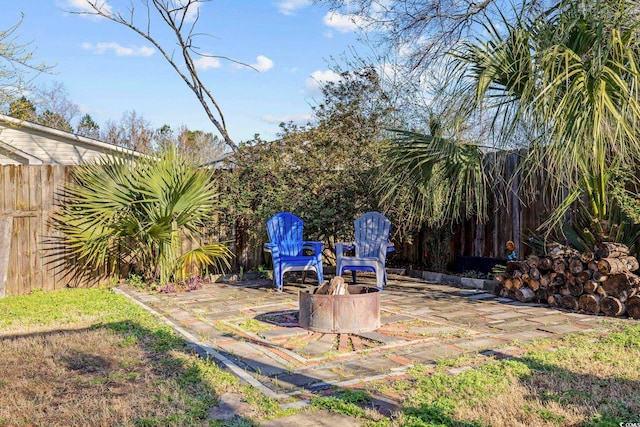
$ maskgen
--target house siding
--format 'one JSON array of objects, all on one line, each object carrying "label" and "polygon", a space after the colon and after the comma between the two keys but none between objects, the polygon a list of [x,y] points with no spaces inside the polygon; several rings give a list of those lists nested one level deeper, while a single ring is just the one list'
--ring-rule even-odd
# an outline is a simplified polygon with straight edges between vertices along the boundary
[{"label": "house siding", "polygon": [[[81,141],[76,141],[71,138],[65,138],[36,130],[0,122],[0,141],[40,160],[43,164],[62,165],[76,165],[85,162],[89,162],[103,157],[108,154],[114,154],[116,152],[99,147],[93,147]],[[5,155],[0,154],[0,164],[17,164],[22,163]]]},{"label": "house siding", "polygon": [[18,160],[8,156],[0,152],[0,165],[11,165],[26,164],[26,161],[23,159],[19,159],[23,161]]}]

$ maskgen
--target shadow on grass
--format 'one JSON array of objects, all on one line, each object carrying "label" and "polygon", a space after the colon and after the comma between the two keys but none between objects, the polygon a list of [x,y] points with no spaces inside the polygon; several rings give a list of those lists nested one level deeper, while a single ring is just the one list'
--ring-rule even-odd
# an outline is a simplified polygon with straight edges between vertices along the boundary
[{"label": "shadow on grass", "polygon": [[[99,324],[79,329],[60,329],[38,332],[0,335],[0,346],[3,350],[3,357],[0,363],[3,379],[0,383],[0,400],[13,403],[0,411],[0,425],[13,425],[31,422],[37,425],[120,425],[153,426],[210,425],[254,426],[258,425],[244,414],[234,413],[234,407],[224,406],[219,420],[211,419],[209,413],[221,400],[213,384],[233,381],[227,374],[204,363],[197,363],[187,355],[193,353],[185,341],[166,328],[150,329],[136,322],[127,320]],[[39,396],[32,405],[33,396]]]},{"label": "shadow on grass", "polygon": [[[520,425],[538,426],[551,425],[570,427],[603,427],[623,425],[627,423],[640,423],[640,381],[613,374],[582,373],[542,361],[534,357],[511,357],[497,352],[494,357],[503,359],[454,375],[442,372],[415,379],[413,383],[413,395],[400,411],[404,418],[403,425],[414,426],[456,426],[463,427],[497,425],[509,425],[516,421]],[[474,412],[479,414],[476,419],[460,420],[455,417],[456,410],[464,404],[468,407],[487,408],[483,415],[481,409]],[[506,378],[516,378],[511,383]],[[484,405],[491,400],[491,404]]]},{"label": "shadow on grass", "polygon": [[[626,425],[640,425],[640,382],[637,378],[636,360],[640,341],[640,326],[635,328],[630,337],[615,333],[605,336],[606,346],[601,345],[590,355],[587,336],[580,344],[585,347],[578,354],[591,359],[576,360],[576,369],[567,368],[563,346],[570,353],[572,344],[581,338],[575,338],[564,341],[553,351],[533,352],[519,358],[497,352],[491,353],[495,360],[456,374],[451,374],[446,368],[413,372],[410,378],[387,384],[382,388],[393,390],[397,384],[396,394],[404,396],[392,413],[385,413],[377,407],[377,385],[360,385],[358,390],[336,390],[330,395],[314,400],[315,406],[358,417],[368,417],[363,409],[374,409],[395,419],[393,426],[433,427],[438,426],[473,427],[522,425],[533,426],[604,427]],[[626,359],[621,355],[628,351],[634,352]],[[385,421],[372,425],[389,426]],[[607,358],[602,355],[611,352]]]}]

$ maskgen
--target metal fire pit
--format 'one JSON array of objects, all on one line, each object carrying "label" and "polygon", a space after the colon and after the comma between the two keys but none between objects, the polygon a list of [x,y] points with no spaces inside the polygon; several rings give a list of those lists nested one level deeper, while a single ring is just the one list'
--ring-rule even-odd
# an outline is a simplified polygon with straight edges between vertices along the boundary
[{"label": "metal fire pit", "polygon": [[304,291],[299,292],[299,325],[303,328],[318,332],[329,333],[357,333],[374,331],[380,327],[380,295],[377,288],[356,285],[348,286],[350,295],[337,295],[315,294]]}]

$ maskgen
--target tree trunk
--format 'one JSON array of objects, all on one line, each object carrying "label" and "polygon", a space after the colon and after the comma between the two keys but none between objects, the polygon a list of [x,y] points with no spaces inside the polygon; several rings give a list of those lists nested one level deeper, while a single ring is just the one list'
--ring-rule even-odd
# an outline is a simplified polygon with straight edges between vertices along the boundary
[{"label": "tree trunk", "polygon": [[512,287],[514,290],[518,290],[519,289],[523,286],[523,282],[521,278],[514,278],[510,281],[512,281]]},{"label": "tree trunk", "polygon": [[540,270],[536,267],[531,267],[530,271],[529,272],[529,277],[532,279],[536,280],[540,280],[541,276]]},{"label": "tree trunk", "polygon": [[562,274],[565,272],[567,265],[564,259],[562,258],[558,258],[553,261],[553,267],[552,267],[554,271],[560,274]]},{"label": "tree trunk", "polygon": [[526,259],[526,263],[532,268],[537,268],[539,264],[540,260],[540,258],[536,255],[528,255]]},{"label": "tree trunk", "polygon": [[513,280],[509,278],[506,278],[504,281],[503,286],[505,290],[510,291],[512,288],[513,290]]},{"label": "tree trunk", "polygon": [[541,270],[547,271],[552,269],[553,263],[553,261],[551,257],[545,256],[546,257],[542,257],[539,259],[538,268]]},{"label": "tree trunk", "polygon": [[616,258],[604,258],[598,261],[598,270],[603,274],[619,274],[633,271],[638,269],[638,260],[634,257],[620,257]]},{"label": "tree trunk", "polygon": [[548,296],[547,301],[550,306],[558,306],[562,297],[562,295],[558,294],[552,294]]},{"label": "tree trunk", "polygon": [[583,252],[580,256],[581,261],[585,264],[587,264],[593,261],[595,257],[594,253],[590,251],[586,251],[588,252]]},{"label": "tree trunk", "polygon": [[579,281],[575,281],[573,284],[567,285],[569,289],[570,294],[575,297],[580,297],[584,292],[583,285]]},{"label": "tree trunk", "polygon": [[584,284],[585,283],[592,278],[593,274],[593,270],[585,269],[577,275],[577,280],[582,283]]},{"label": "tree trunk", "polygon": [[549,287],[552,281],[552,279],[550,276],[550,274],[546,274],[541,277],[539,282],[541,288],[545,289]]},{"label": "tree trunk", "polygon": [[554,259],[561,258],[566,258],[574,256],[578,256],[580,255],[578,251],[567,246],[561,245],[554,245],[548,252],[549,256]]},{"label": "tree trunk", "polygon": [[600,283],[601,283],[607,280],[608,278],[608,276],[607,275],[602,273],[599,271],[594,271],[592,278],[596,281]]},{"label": "tree trunk", "polygon": [[540,287],[540,281],[538,280],[536,280],[530,277],[528,281],[527,282],[528,287],[532,289],[530,290],[537,291]]}]

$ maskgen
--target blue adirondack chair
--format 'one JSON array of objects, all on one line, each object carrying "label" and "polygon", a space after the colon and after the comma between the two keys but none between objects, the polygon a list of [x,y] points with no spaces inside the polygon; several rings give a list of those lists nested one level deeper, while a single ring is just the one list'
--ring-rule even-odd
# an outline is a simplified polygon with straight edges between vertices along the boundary
[{"label": "blue adirondack chair", "polygon": [[[312,242],[303,240],[303,221],[292,213],[282,212],[275,215],[268,220],[266,226],[270,241],[264,244],[264,249],[272,254],[273,266],[273,277],[277,291],[282,291],[284,273],[290,271],[303,271],[316,270],[319,285],[323,283],[322,252],[323,242]],[[313,250],[313,255],[304,255],[303,249]]]},{"label": "blue adirondack chair", "polygon": [[[376,282],[378,289],[382,290],[387,281],[385,266],[387,253],[394,250],[393,244],[389,239],[391,225],[389,220],[379,212],[367,212],[354,221],[355,235],[355,242],[340,242],[335,244],[336,254],[336,274],[341,276],[346,269],[352,272],[353,283],[356,284],[356,271],[372,271],[376,273]],[[344,251],[355,249],[355,256],[345,256]]]}]

